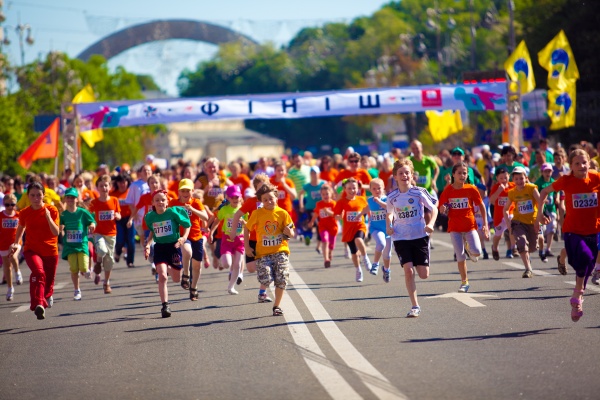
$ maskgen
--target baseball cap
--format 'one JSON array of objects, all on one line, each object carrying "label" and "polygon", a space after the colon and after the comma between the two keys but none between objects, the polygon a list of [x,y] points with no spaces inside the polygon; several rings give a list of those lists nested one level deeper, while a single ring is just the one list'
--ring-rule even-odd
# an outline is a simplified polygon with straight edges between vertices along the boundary
[{"label": "baseball cap", "polygon": [[457,154],[463,155],[465,154],[463,150],[459,147],[454,147],[450,152],[452,155]]},{"label": "baseball cap", "polygon": [[78,197],[79,195],[76,189],[72,187],[69,187],[65,192],[64,196],[74,197]]},{"label": "baseball cap", "polygon": [[501,158],[501,155],[498,153],[494,153],[492,157],[492,159],[494,162],[498,162]]},{"label": "baseball cap", "polygon": [[518,166],[514,168],[511,174],[511,175],[518,174],[522,174],[526,175],[526,172],[524,168],[519,166]]},{"label": "baseball cap", "polygon": [[540,169],[542,171],[549,170],[553,170],[552,164],[550,163],[543,163]]},{"label": "baseball cap", "polygon": [[227,197],[241,197],[241,193],[240,188],[236,185],[231,185],[233,186],[229,186],[226,190],[225,193]]},{"label": "baseball cap", "polygon": [[310,169],[311,172],[314,172],[318,174],[320,173],[320,170],[318,166],[312,166]]},{"label": "baseball cap", "polygon": [[153,161],[155,158],[156,157],[152,154],[148,154],[146,157],[146,160],[149,161]]},{"label": "baseball cap", "polygon": [[178,188],[179,190],[184,189],[194,190],[194,185],[192,181],[189,179],[185,178],[180,180]]}]

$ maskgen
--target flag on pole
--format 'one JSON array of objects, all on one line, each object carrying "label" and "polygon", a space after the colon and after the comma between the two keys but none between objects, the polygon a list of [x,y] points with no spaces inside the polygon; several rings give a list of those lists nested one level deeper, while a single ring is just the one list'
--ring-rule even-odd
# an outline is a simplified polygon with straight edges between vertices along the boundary
[{"label": "flag on pole", "polygon": [[38,159],[49,158],[56,158],[58,155],[58,141],[59,135],[60,119],[56,118],[48,128],[17,158],[18,163],[25,169],[29,169],[34,161]]},{"label": "flag on pole", "polygon": [[428,123],[431,135],[436,142],[442,141],[452,134],[459,132],[463,129],[462,121],[460,111],[444,110],[446,111],[437,111],[429,110],[425,112],[428,119]]},{"label": "flag on pole", "polygon": [[[76,94],[72,101],[73,104],[85,103],[94,102],[96,101],[94,94],[93,89],[89,83],[80,91]],[[79,133],[81,137],[91,149],[94,147],[96,143],[103,140],[103,133],[102,129],[96,129]]]},{"label": "flag on pole", "polygon": [[580,78],[579,73],[574,56],[567,38],[562,29],[538,54],[538,61],[541,66],[548,71],[548,86],[552,89],[556,89],[561,85],[563,80],[576,80]]},{"label": "flag on pole", "polygon": [[525,41],[521,41],[514,51],[509,57],[504,64],[504,67],[512,82],[520,82],[521,90],[521,94],[526,94],[534,90],[536,86],[530,55],[526,45]]},{"label": "flag on pole", "polygon": [[553,89],[548,91],[548,114],[552,122],[549,130],[555,130],[570,127],[575,125],[576,113],[576,86],[575,81],[565,81],[570,83],[559,89]]}]

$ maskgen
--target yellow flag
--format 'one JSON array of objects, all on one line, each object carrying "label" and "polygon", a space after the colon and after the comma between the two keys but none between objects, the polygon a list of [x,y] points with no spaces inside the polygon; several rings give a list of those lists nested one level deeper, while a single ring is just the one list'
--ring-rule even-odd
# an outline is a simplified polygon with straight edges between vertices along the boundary
[{"label": "yellow flag", "polygon": [[514,51],[509,57],[504,64],[504,67],[512,82],[520,82],[521,94],[526,94],[534,90],[536,86],[530,55],[526,45],[525,41],[521,41]]},{"label": "yellow flag", "polygon": [[449,136],[462,130],[463,128],[461,116],[459,111],[446,110],[441,112],[429,110],[425,112],[428,120],[429,129],[434,141],[438,142],[443,140]]},{"label": "yellow flag", "polygon": [[[72,103],[75,104],[92,102],[96,101],[93,90],[90,84],[88,84],[80,91],[73,97]],[[102,129],[96,129],[79,133],[81,137],[91,149],[94,147],[96,143],[103,140],[103,133]]]},{"label": "yellow flag", "polygon": [[567,38],[562,29],[538,54],[538,61],[541,66],[548,71],[548,86],[552,89],[558,89],[559,85],[563,85],[562,80],[576,80],[580,78],[578,69],[576,64],[575,59]]},{"label": "yellow flag", "polygon": [[570,127],[575,125],[576,111],[576,86],[575,81],[562,81],[570,83],[563,86],[562,89],[553,89],[548,91],[548,114],[552,122],[549,130],[555,130]]}]

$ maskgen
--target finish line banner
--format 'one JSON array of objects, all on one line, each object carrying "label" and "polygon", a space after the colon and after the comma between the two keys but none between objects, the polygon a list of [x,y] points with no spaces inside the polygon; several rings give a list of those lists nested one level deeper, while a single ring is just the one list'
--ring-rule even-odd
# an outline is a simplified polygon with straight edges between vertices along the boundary
[{"label": "finish line banner", "polygon": [[74,104],[79,122],[81,131],[104,128],[210,120],[241,119],[276,119],[419,112],[434,110],[505,111],[507,101],[506,83],[482,83],[469,85],[449,85],[362,89],[315,92],[285,93],[258,95],[211,97],[99,102]]}]

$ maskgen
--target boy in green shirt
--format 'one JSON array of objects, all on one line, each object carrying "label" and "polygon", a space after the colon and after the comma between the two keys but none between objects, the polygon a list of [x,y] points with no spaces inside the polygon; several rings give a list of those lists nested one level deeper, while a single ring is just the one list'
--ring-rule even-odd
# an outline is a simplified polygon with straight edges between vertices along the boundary
[{"label": "boy in green shirt", "polygon": [[[554,234],[557,228],[557,220],[556,203],[555,199],[557,194],[556,192],[551,192],[546,199],[543,211],[546,216],[550,220],[549,223],[540,227],[543,235],[540,235],[539,240],[539,254],[540,258],[543,262],[547,262],[547,257],[554,257],[551,251],[551,247]],[[551,163],[543,163],[540,167],[542,176],[534,182],[540,192],[555,181],[552,177],[553,168]],[[545,252],[543,251],[544,237],[546,244],[546,248]]]}]

